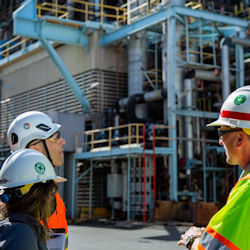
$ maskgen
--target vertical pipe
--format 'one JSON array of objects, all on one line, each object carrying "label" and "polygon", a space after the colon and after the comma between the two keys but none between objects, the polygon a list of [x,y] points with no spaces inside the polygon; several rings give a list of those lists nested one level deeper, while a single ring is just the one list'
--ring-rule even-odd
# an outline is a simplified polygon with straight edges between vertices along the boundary
[{"label": "vertical pipe", "polygon": [[230,72],[229,65],[230,67],[229,54],[229,49],[230,39],[224,38],[221,41],[221,55],[222,73],[222,100],[224,101],[230,93],[230,82],[229,75],[230,77]]},{"label": "vertical pipe", "polygon": [[146,167],[146,156],[145,152],[146,144],[146,132],[145,125],[143,125],[143,221],[145,225],[146,221],[146,198],[147,194],[146,185],[147,180]]},{"label": "vertical pipe", "polygon": [[213,170],[213,201],[215,204],[216,200],[216,174]]},{"label": "vertical pipe", "polygon": [[186,40],[185,38],[186,50],[186,62],[188,63],[190,62],[189,47],[189,33],[188,22],[188,18],[187,16],[183,17],[185,18],[185,34]]},{"label": "vertical pipe", "polygon": [[[236,75],[236,88],[238,88],[244,86],[244,49],[242,44],[238,44],[238,42],[235,46],[236,60],[236,70],[237,68]],[[240,32],[239,36],[241,37],[239,38],[244,38],[246,33]]]},{"label": "vertical pipe", "polygon": [[[162,23],[162,41],[163,45],[162,52],[162,75],[163,85],[163,89],[167,89],[168,85],[167,78],[168,76],[167,72],[167,68],[166,66],[168,62],[167,59],[167,22],[163,22],[165,23]],[[163,120],[164,124],[167,124],[168,119],[167,98],[163,98]]]},{"label": "vertical pipe", "polygon": [[91,158],[90,165],[90,178],[89,193],[89,219],[91,219],[92,215],[92,190],[93,184],[92,186],[93,180],[93,161]]},{"label": "vertical pipe", "polygon": [[152,134],[153,140],[152,142],[153,146],[152,144],[153,148],[153,194],[154,202],[153,207],[156,201],[156,160],[155,145],[156,141],[155,143],[155,126],[153,126],[152,129]]},{"label": "vertical pipe", "polygon": [[[217,66],[216,53],[215,42],[215,38],[216,37],[212,36],[212,43],[213,57],[213,62],[214,66]],[[212,23],[213,33],[215,30],[214,23]]]},{"label": "vertical pipe", "polygon": [[2,111],[1,113],[2,109],[1,107],[2,103],[1,105],[2,97],[2,92],[3,94],[2,88],[3,84],[2,83],[2,79],[0,79],[0,135],[2,132],[2,122],[1,124],[2,118]]},{"label": "vertical pipe", "polygon": [[[192,117],[187,116],[186,115],[184,119],[185,121],[185,134],[188,140],[186,142],[186,156],[188,160],[193,159],[193,140],[192,142],[193,134],[193,130]],[[193,91],[193,87],[194,83],[192,78],[188,78],[184,79],[184,87],[186,92],[187,90],[187,93],[185,97],[185,109],[190,110],[192,110],[193,94],[192,96]]]},{"label": "vertical pipe", "polygon": [[244,53],[243,46],[238,44],[236,44],[236,51],[235,49],[236,57],[236,70],[237,68],[236,75],[236,88],[240,88],[240,87],[244,86]]},{"label": "vertical pipe", "polygon": [[129,222],[130,218],[130,177],[131,161],[131,157],[132,156],[128,155],[128,163],[127,168],[128,166],[127,177],[127,219]]},{"label": "vertical pipe", "polygon": [[158,81],[158,45],[156,42],[155,47],[155,55],[154,60],[155,58],[155,62],[156,76],[155,74],[156,78],[155,77],[156,84],[156,88],[158,89],[159,84]]},{"label": "vertical pipe", "polygon": [[130,96],[137,93],[143,93],[142,84],[144,78],[142,74],[142,69],[146,70],[147,59],[146,55],[147,51],[147,33],[144,31],[142,31],[133,36],[129,39],[128,46],[128,95]]},{"label": "vertical pipe", "polygon": [[168,91],[167,95],[168,119],[168,124],[171,128],[169,130],[169,135],[172,139],[170,142],[170,147],[172,150],[172,154],[170,158],[171,163],[170,166],[170,177],[171,195],[170,193],[171,200],[178,201],[178,184],[177,177],[178,173],[177,166],[177,157],[176,126],[177,125],[176,120],[176,76],[176,60],[175,62],[176,56],[176,39],[175,35],[176,29],[176,20],[174,15],[168,19],[167,26],[168,30],[167,37],[167,70],[168,74],[167,75]]},{"label": "vertical pipe", "polygon": [[123,203],[123,211],[127,211],[127,196],[128,198],[127,191],[128,187],[127,183],[128,185],[127,180],[128,180],[127,175],[127,165],[125,161],[122,161],[121,165],[122,165],[123,182],[123,193],[122,197]]},{"label": "vertical pipe", "polygon": [[76,163],[75,154],[73,154],[73,158],[72,173],[72,193],[71,208],[71,219],[74,219],[75,217],[75,209],[76,191],[75,193],[76,184],[75,179],[76,181],[76,172],[75,174],[76,168]]},{"label": "vertical pipe", "polygon": [[203,161],[202,159],[203,165],[203,190],[204,202],[208,201],[207,200],[207,193],[206,186],[207,188],[206,179],[206,153],[207,147],[206,149],[205,144],[206,143],[202,142],[203,154]]}]

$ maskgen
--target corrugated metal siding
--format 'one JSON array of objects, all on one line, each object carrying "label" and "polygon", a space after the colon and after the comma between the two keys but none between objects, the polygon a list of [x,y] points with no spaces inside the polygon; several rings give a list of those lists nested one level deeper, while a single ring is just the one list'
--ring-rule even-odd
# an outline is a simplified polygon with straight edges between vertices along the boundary
[{"label": "corrugated metal siding", "polygon": [[[44,112],[51,110],[54,110],[59,112],[82,113],[82,108],[70,89],[63,79],[59,81],[12,97],[1,101],[1,115],[0,128],[1,138],[4,138],[9,125],[16,116],[24,112],[31,110],[38,110]],[[79,86],[83,90],[91,105],[90,110],[91,113],[105,113],[109,108],[114,106],[117,100],[117,94],[119,93],[118,98],[127,97],[127,73],[121,73],[117,74],[117,72],[97,69],[93,69],[74,76],[75,79]]]}]

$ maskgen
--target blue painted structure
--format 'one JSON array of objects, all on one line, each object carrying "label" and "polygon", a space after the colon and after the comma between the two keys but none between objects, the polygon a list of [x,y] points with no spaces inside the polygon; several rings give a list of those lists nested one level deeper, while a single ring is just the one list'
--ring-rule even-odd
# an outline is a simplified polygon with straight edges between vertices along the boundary
[{"label": "blue painted structure", "polygon": [[[226,37],[236,33],[235,26],[239,27],[238,33],[242,29],[248,28],[248,22],[239,18],[220,15],[206,11],[194,10],[178,6],[171,6],[169,7],[161,7],[158,11],[143,18],[131,24],[121,27],[113,32],[111,26],[108,34],[101,35],[100,45],[103,46],[123,39],[131,35],[148,28],[156,27],[165,22],[168,32],[165,34],[167,46],[167,77],[164,81],[164,88],[168,89],[168,98],[164,100],[166,109],[167,119],[163,121],[170,126],[169,135],[173,139],[170,144],[170,148],[166,148],[156,149],[156,154],[163,155],[170,155],[171,167],[171,199],[177,201],[178,197],[177,167],[176,118],[177,115],[198,117],[211,118],[217,118],[218,114],[205,112],[182,110],[177,110],[175,96],[176,92],[175,88],[176,62],[175,54],[176,48],[175,36],[176,24],[176,19],[180,20],[184,23],[186,17],[190,16],[201,20],[200,23],[194,24],[192,28],[210,29],[211,32],[216,31],[207,26],[201,27],[201,21],[207,25],[211,22],[223,23],[231,26],[225,30],[221,29],[221,31]],[[88,38],[86,34],[87,29],[101,28],[100,24],[92,22],[85,23],[69,20],[64,20],[52,17],[45,17],[38,19],[36,15],[36,1],[29,0],[24,3],[23,6],[14,13],[14,33],[21,35],[39,39],[49,54],[61,73],[68,83],[86,112],[88,111],[89,103],[83,94],[52,46],[49,41],[53,41],[81,46],[88,50]],[[128,169],[130,169],[130,157],[134,154],[142,154],[142,148],[134,149],[120,149],[109,151],[93,152],[88,152],[75,155],[73,175],[74,175],[72,193],[75,198],[75,185],[83,175],[76,178],[75,173],[75,161],[82,159],[88,159],[92,162],[93,159],[124,157],[128,157]],[[243,86],[244,81],[243,49],[241,45],[236,45],[237,83],[237,87]],[[215,33],[210,33],[204,38],[209,41],[214,39],[219,34]],[[205,179],[205,172],[210,169],[203,165]],[[129,206],[128,204],[128,220],[129,218]],[[213,167],[213,171],[218,170]],[[189,37],[195,37],[193,34]],[[72,218],[75,218],[73,213]]]},{"label": "blue painted structure", "polygon": [[60,20],[61,24],[50,22],[54,20],[54,19],[47,20],[46,17],[38,20],[36,13],[36,0],[29,0],[24,2],[20,8],[13,13],[14,27],[14,34],[33,38],[34,39],[39,39],[41,43],[44,47],[51,57],[56,66],[63,77],[69,85],[71,89],[80,103],[84,111],[87,113],[89,112],[89,102],[63,62],[58,55],[56,51],[50,43],[49,40],[51,41],[67,43],[85,47],[86,49],[88,45],[88,37],[84,34],[85,26],[81,23],[82,29],[77,28],[72,26],[66,25],[65,22]]},{"label": "blue painted structure", "polygon": [[[72,197],[76,197],[76,186],[79,180],[83,178],[91,171],[92,171],[95,166],[93,162],[95,160],[102,161],[100,160],[115,159],[127,159],[127,172],[128,170],[127,181],[127,220],[131,220],[130,201],[130,180],[131,158],[133,156],[143,156],[143,146],[138,147],[132,147],[124,148],[114,147],[110,150],[105,150],[93,152],[90,151],[79,153],[74,154],[73,163],[72,187]],[[90,167],[80,175],[76,177],[76,163],[80,160],[90,160]],[[156,147],[155,152],[156,156],[161,156],[174,155],[172,148],[168,147]],[[75,202],[72,198],[71,209],[71,217],[75,219]],[[90,206],[89,211],[89,218],[91,218],[91,191],[89,194],[89,202]],[[154,150],[147,149],[145,151],[145,155],[152,155]],[[90,175],[90,191],[92,187],[92,179]]]}]

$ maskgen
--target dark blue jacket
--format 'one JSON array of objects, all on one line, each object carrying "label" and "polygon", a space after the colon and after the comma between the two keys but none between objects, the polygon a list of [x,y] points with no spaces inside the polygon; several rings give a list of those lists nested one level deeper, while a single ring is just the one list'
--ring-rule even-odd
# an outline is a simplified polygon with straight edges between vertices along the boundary
[{"label": "dark blue jacket", "polygon": [[11,214],[4,220],[0,221],[0,249],[5,250],[47,250],[46,242],[43,240],[44,230],[40,223],[35,219],[31,216],[26,214],[20,213],[14,213],[16,214]]}]

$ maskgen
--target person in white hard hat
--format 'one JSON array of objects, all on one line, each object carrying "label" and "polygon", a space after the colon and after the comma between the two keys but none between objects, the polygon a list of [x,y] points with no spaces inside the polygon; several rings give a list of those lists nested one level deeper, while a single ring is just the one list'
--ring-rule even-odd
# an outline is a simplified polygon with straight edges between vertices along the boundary
[{"label": "person in white hard hat", "polygon": [[222,105],[219,117],[216,121],[209,124],[206,126],[214,126],[218,127],[219,140],[219,144],[224,146],[226,155],[226,163],[233,165],[239,165],[243,171],[238,181],[228,196],[227,202],[224,207],[213,216],[206,228],[191,227],[185,234],[182,234],[177,246],[185,246],[190,249],[250,249],[249,225],[250,219],[250,147],[250,85],[238,89],[231,93]]},{"label": "person in white hard hat", "polygon": [[[32,250],[36,249],[43,250],[47,249],[46,240],[49,236],[48,232],[47,221],[50,215],[54,212],[55,206],[55,194],[57,190],[57,182],[64,182],[66,179],[56,175],[53,167],[51,163],[44,155],[37,151],[27,149],[23,149],[14,152],[6,159],[0,171],[0,191],[1,189],[0,200],[2,201],[0,211],[1,220],[0,223],[0,249]],[[44,222],[42,227],[40,221]]]},{"label": "person in white hard hat", "polygon": [[[61,125],[53,122],[49,116],[41,112],[37,111],[31,111],[18,115],[12,122],[9,127],[7,134],[9,144],[12,152],[21,149],[27,148],[31,149],[36,150],[44,154],[50,161],[54,167],[61,166],[64,162],[64,151],[63,147],[65,144],[65,140],[60,134],[59,128],[60,130]],[[48,222],[49,229],[51,229],[56,233],[65,233],[66,237],[65,249],[67,249],[68,243],[68,230],[66,216],[66,209],[63,201],[58,192],[56,198],[57,204],[55,213],[51,216]]]}]

